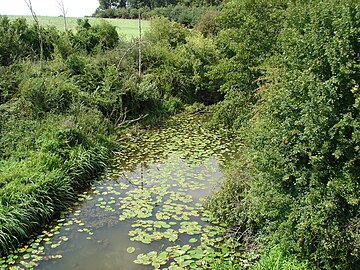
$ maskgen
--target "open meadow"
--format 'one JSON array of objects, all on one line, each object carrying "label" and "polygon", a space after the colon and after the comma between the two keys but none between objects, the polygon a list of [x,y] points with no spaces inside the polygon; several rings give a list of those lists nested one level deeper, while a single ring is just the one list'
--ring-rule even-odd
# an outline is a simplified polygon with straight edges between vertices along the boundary
[{"label": "open meadow", "polygon": [[[109,22],[116,27],[116,29],[120,36],[124,36],[127,40],[138,36],[138,20],[122,19],[113,19],[93,18],[89,17],[88,19],[90,24],[98,24],[101,20],[105,20]],[[53,16],[38,16],[39,22],[44,26],[53,26],[60,30],[64,30],[64,20],[62,16],[55,17]],[[76,28],[78,18],[72,17],[68,17],[70,18],[66,18],[67,24],[67,29],[71,30],[75,30]],[[12,19],[21,17],[25,18],[30,25],[34,22],[32,16],[7,16]],[[143,31],[147,30],[149,26],[149,21],[142,20],[142,27]]]}]

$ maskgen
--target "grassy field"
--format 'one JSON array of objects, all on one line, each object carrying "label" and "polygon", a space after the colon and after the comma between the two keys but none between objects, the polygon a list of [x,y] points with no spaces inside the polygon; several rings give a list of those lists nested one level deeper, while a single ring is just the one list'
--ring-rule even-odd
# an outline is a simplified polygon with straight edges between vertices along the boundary
[{"label": "grassy field", "polygon": [[[90,23],[91,24],[95,24],[102,20],[106,20],[115,26],[120,36],[124,36],[127,40],[138,36],[138,20],[116,19],[88,18]],[[53,26],[60,30],[64,30],[64,22],[63,17],[38,16],[40,23],[44,26]],[[78,18],[70,17],[67,20],[67,26],[69,30],[75,30],[77,23]],[[33,18],[30,16],[7,16],[13,19],[20,17],[25,18],[29,23],[33,23]],[[149,21],[144,21],[143,19],[142,24],[143,31],[147,30],[149,26]]]}]

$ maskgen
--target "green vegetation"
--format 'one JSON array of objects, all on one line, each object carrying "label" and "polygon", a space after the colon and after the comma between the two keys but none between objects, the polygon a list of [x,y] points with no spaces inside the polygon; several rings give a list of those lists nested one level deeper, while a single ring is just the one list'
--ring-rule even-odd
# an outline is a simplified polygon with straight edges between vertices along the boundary
[{"label": "green vegetation", "polygon": [[[358,89],[360,80],[359,73],[359,6],[357,1],[318,1],[314,2],[260,1],[232,1],[223,9],[224,15],[233,20],[229,23],[220,14],[220,30],[218,36],[228,56],[220,68],[226,72],[223,86],[225,97],[215,114],[214,125],[220,124],[240,131],[246,147],[241,150],[244,159],[233,165],[228,179],[220,192],[210,199],[209,207],[215,211],[219,218],[232,224],[238,229],[240,240],[255,240],[262,247],[269,250],[260,264],[273,260],[277,253],[269,247],[279,244],[284,255],[293,253],[300,261],[308,261],[308,268],[327,269],[355,269],[359,262],[359,197],[360,174]],[[229,34],[247,28],[252,30],[240,35],[236,43],[225,39]],[[231,14],[241,14],[238,27],[233,26],[236,21]],[[224,67],[236,63],[237,68],[231,73]]]},{"label": "green vegetation", "polygon": [[[26,24],[24,20],[0,19],[0,58],[1,162],[1,218],[0,241],[3,253],[16,245],[71,201],[72,195],[103,167],[115,136],[121,136],[121,128],[129,124],[128,119],[138,119],[148,115],[141,124],[150,125],[167,116],[182,111],[187,104],[194,104],[195,113],[212,111],[210,127],[235,141],[241,141],[243,145],[233,149],[237,154],[224,168],[228,177],[218,191],[209,197],[206,205],[218,220],[227,224],[234,240],[244,244],[246,254],[256,253],[260,258],[256,263],[239,261],[240,251],[226,255],[226,262],[216,261],[217,267],[268,269],[354,269],[359,265],[360,251],[359,221],[360,217],[360,116],[360,69],[359,57],[360,51],[360,6],[356,0],[318,0],[314,1],[262,0],[235,0],[231,1],[189,4],[188,0],[169,7],[168,1],[159,7],[151,6],[152,0],[143,9],[144,14],[168,9],[170,15],[156,14],[143,40],[127,42],[119,38],[114,27],[105,22],[92,26],[88,20],[79,20],[75,30],[60,34],[55,28],[37,28]],[[106,12],[138,12],[136,8],[127,9],[118,1],[99,7],[97,15],[107,17]],[[178,18],[192,8],[205,9],[189,20]],[[142,257],[146,262],[163,259],[164,255],[152,253]],[[171,13],[177,9],[186,12]]]},{"label": "green vegetation", "polygon": [[[129,40],[132,38],[136,38],[139,34],[138,29],[138,20],[121,19],[95,18],[89,17],[91,18],[87,18],[90,24],[92,25],[101,23],[103,20],[107,22],[116,27],[118,34],[122,37]],[[57,17],[47,16],[38,16],[39,21],[42,26],[46,28],[47,27],[54,27],[60,31],[64,30],[64,20],[62,16]],[[67,29],[72,31],[76,31],[77,22],[80,18],[68,17],[66,18],[67,24]],[[24,18],[28,24],[33,24],[33,18],[30,16],[7,16],[12,20]],[[142,27],[145,32],[149,26],[149,21],[142,20]]]},{"label": "green vegetation", "polygon": [[[150,115],[143,123],[151,123],[156,119],[180,111],[184,104],[204,100],[204,89],[196,89],[200,71],[204,73],[202,64],[212,60],[211,52],[204,51],[202,46],[211,46],[199,35],[191,32],[182,26],[162,19],[154,20],[153,33],[149,33],[143,46],[142,75],[138,75],[138,40],[129,42],[119,39],[115,27],[104,21],[97,25],[91,25],[87,19],[79,20],[75,31],[68,30],[65,34],[52,27],[37,27],[33,25],[28,25],[24,19],[10,20],[6,17],[0,17],[1,81],[0,96],[1,124],[0,151],[1,157],[1,199],[0,209],[1,215],[0,242],[1,254],[6,253],[28,238],[34,232],[46,224],[52,217],[71,204],[77,191],[85,188],[104,167],[115,145],[113,141],[122,128],[134,119]],[[194,42],[194,46],[179,46],[188,40]],[[182,59],[178,53],[189,55],[189,59]],[[166,75],[161,69],[168,70]],[[173,33],[179,34],[175,39]]]},{"label": "green vegetation", "polygon": [[[118,40],[103,40],[103,33],[108,31],[112,37],[117,37],[115,29],[105,23],[99,26],[87,27],[86,21],[78,27],[76,34],[70,33],[62,37],[53,29],[44,29],[41,34],[44,41],[43,54],[47,60],[38,61],[39,43],[34,41],[38,36],[37,31],[22,20],[10,21],[4,17],[0,19],[1,31],[1,106],[1,135],[0,148],[1,162],[0,243],[1,253],[7,252],[44,225],[57,213],[72,203],[76,191],[87,186],[99,170],[104,168],[113,148],[110,135],[113,126],[123,115],[121,99],[106,99],[101,93],[113,91],[110,63],[107,72],[102,73],[106,59],[102,50],[116,45]],[[95,50],[100,52],[95,55]]]},{"label": "green vegetation", "polygon": [[[60,219],[40,233],[36,238],[31,240],[13,254],[0,261],[0,269],[18,265],[27,268],[46,265],[46,260],[66,258],[66,252],[78,239],[87,238],[81,247],[85,249],[99,241],[103,224],[113,227],[125,224],[113,232],[117,234],[128,236],[129,241],[124,241],[124,237],[120,237],[122,243],[116,243],[116,251],[122,249],[137,265],[150,265],[155,269],[164,269],[205,268],[220,260],[222,254],[218,252],[218,246],[228,253],[233,252],[230,241],[223,241],[222,236],[226,229],[218,225],[210,225],[206,222],[211,219],[211,213],[203,208],[201,202],[210,191],[210,185],[219,181],[222,176],[217,162],[223,163],[227,155],[234,155],[231,151],[231,143],[212,131],[202,127],[201,123],[204,117],[186,113],[171,118],[161,125],[161,129],[143,130],[137,126],[129,129],[130,135],[125,136],[111,166],[105,173],[103,177],[108,180],[97,183],[91,188],[77,197],[77,203],[86,206],[61,213]],[[98,251],[96,256],[105,256],[106,252]],[[189,147],[195,151],[188,151]],[[149,252],[150,243],[152,247]]]}]

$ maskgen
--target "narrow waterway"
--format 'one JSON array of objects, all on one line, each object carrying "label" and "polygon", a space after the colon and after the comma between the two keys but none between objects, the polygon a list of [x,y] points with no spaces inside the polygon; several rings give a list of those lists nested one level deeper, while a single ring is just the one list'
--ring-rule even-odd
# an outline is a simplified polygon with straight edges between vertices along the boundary
[{"label": "narrow waterway", "polygon": [[221,226],[208,223],[210,214],[202,208],[202,202],[223,179],[221,164],[227,157],[231,157],[230,144],[219,136],[203,128],[198,118],[183,116],[169,121],[167,125],[160,129],[134,132],[126,135],[120,143],[120,149],[115,158],[113,165],[104,175],[101,181],[96,182],[91,189],[79,195],[78,203],[39,235],[17,251],[0,261],[0,267],[4,269],[87,269],[205,269],[208,258],[216,256],[216,244],[222,241],[221,234],[224,230]]}]

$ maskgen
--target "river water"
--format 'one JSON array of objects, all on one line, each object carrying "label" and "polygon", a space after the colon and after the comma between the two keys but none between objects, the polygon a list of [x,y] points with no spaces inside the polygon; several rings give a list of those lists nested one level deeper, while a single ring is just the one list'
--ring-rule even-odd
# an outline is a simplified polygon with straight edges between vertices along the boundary
[{"label": "river water", "polygon": [[120,148],[111,167],[89,190],[79,195],[77,204],[66,212],[57,220],[40,234],[13,254],[0,260],[0,267],[4,269],[82,269],[87,270],[110,269],[206,269],[207,259],[216,256],[216,246],[222,239],[223,227],[209,223],[210,215],[202,206],[202,202],[223,179],[221,163],[232,154],[229,147],[230,143],[202,127],[201,121],[193,117],[183,116],[170,120],[164,128],[144,131],[140,130],[127,134],[120,143]]}]

